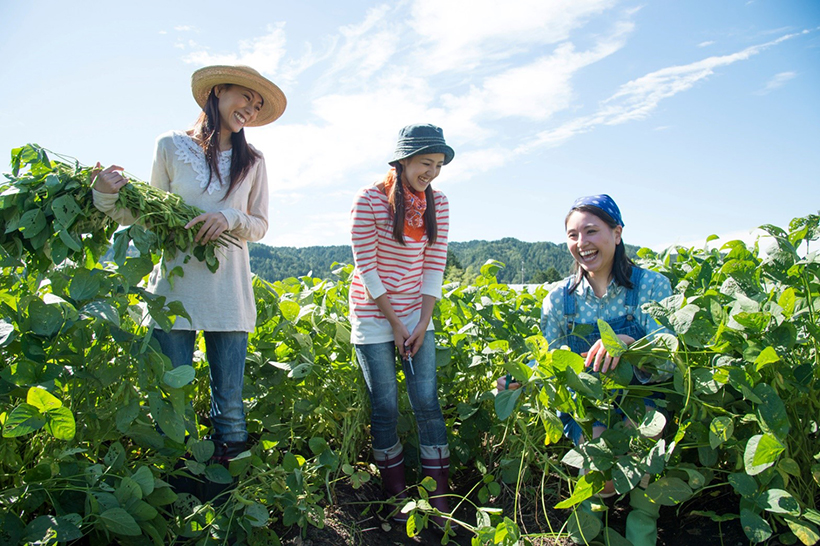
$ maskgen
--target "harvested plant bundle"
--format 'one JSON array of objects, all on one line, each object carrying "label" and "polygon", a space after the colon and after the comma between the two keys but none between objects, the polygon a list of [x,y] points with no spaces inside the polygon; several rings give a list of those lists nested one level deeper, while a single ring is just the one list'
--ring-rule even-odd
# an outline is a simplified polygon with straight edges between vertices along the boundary
[{"label": "harvested plant bundle", "polygon": [[69,258],[76,262],[89,260],[84,250],[89,250],[92,262],[98,261],[109,246],[113,234],[114,238],[114,260],[120,264],[124,261],[129,242],[133,241],[139,252],[172,257],[179,251],[190,252],[213,271],[219,266],[215,248],[238,243],[228,234],[204,245],[194,244],[194,237],[198,228],[184,229],[185,224],[203,212],[185,203],[179,196],[155,188],[143,182],[133,181],[121,189],[117,205],[128,209],[140,222],[115,234],[117,224],[94,207],[91,189],[92,169],[64,161],[51,161],[43,148],[30,144],[12,151],[12,173],[5,175],[7,180],[0,183],[0,215],[3,223],[0,244],[5,251],[0,258],[17,262],[26,254],[34,257],[39,269],[44,270]]}]

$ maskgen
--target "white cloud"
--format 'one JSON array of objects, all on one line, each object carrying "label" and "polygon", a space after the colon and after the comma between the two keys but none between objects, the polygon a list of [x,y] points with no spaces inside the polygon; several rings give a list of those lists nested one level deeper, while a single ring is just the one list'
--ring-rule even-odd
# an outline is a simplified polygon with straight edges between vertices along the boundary
[{"label": "white cloud", "polygon": [[755,93],[759,95],[764,95],[769,93],[772,91],[782,87],[790,80],[797,76],[796,72],[789,71],[787,72],[782,72],[777,74],[768,81],[764,88]]},{"label": "white cloud", "polygon": [[268,33],[259,37],[239,42],[239,53],[210,53],[207,48],[192,52],[182,59],[186,62],[202,66],[216,64],[243,64],[251,66],[263,73],[274,75],[279,73],[280,63],[286,52],[286,44],[285,23],[281,22],[267,26]]},{"label": "white cloud", "polygon": [[288,246],[297,247],[327,245],[329,241],[337,240],[340,233],[349,233],[350,219],[349,211],[345,211],[308,215],[300,215],[300,222],[296,225],[288,225],[286,231],[274,229],[269,230],[268,235],[260,242],[273,246]]},{"label": "white cloud", "polygon": [[423,46],[431,43],[432,47],[423,47],[419,54],[434,73],[452,70],[472,70],[488,60],[504,59],[526,50],[533,44],[552,44],[568,39],[570,32],[584,24],[590,18],[615,5],[615,0],[512,0],[502,3],[495,0],[450,0],[446,2],[435,0],[418,0],[413,4],[410,24],[420,36]]},{"label": "white cloud", "polygon": [[528,150],[540,146],[554,146],[577,134],[589,131],[600,125],[615,125],[627,122],[645,119],[655,110],[660,102],[679,93],[690,89],[699,82],[712,75],[716,69],[741,61],[746,60],[768,48],[804,33],[788,34],[770,42],[750,47],[732,54],[721,56],[713,56],[690,64],[669,67],[656,71],[624,84],[616,93],[602,103],[596,113],[575,119],[556,128],[539,133],[535,140],[523,146],[521,150]]},{"label": "white cloud", "polygon": [[187,25],[179,25],[174,27],[174,30],[180,32],[187,32],[195,30],[194,27]]},{"label": "white cloud", "polygon": [[705,41],[698,44],[697,47],[701,48],[709,46],[715,44],[715,41]]}]

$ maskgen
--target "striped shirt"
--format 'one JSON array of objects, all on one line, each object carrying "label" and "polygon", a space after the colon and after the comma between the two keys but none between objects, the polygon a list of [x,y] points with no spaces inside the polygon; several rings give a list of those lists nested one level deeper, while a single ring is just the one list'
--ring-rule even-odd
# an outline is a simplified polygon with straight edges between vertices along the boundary
[{"label": "striped shirt", "polygon": [[[349,292],[351,340],[355,344],[372,344],[394,340],[392,328],[374,300],[386,293],[395,313],[411,332],[416,326],[420,318],[423,294],[440,298],[447,253],[447,241],[449,225],[449,205],[446,197],[441,191],[433,190],[437,224],[437,241],[428,247],[426,231],[418,241],[405,235],[405,246],[397,242],[392,237],[393,222],[387,197],[377,185],[362,188],[355,197],[351,213],[351,237],[355,269]],[[431,320],[427,330],[434,329]]]}]

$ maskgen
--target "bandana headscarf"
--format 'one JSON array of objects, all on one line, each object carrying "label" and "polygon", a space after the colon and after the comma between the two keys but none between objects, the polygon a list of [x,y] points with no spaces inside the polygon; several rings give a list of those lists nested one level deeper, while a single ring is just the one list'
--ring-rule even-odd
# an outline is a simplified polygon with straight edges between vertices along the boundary
[{"label": "bandana headscarf", "polygon": [[624,226],[620,211],[617,205],[609,195],[603,194],[581,197],[580,197],[574,202],[571,208],[571,211],[583,206],[590,206],[598,208],[602,210],[612,217],[615,222],[622,227]]}]

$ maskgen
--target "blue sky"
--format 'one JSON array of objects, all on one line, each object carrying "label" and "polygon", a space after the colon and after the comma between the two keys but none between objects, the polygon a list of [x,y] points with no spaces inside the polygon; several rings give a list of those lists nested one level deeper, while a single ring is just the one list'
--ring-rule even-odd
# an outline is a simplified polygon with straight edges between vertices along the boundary
[{"label": "blue sky", "polygon": [[712,233],[727,238],[745,236],[764,222],[785,226],[792,217],[818,212],[820,200],[820,2],[808,0],[643,1],[603,0],[439,0],[315,2],[247,1],[235,6],[227,2],[67,2],[34,1],[0,3],[0,154],[31,141],[85,162],[117,163],[138,178],[148,179],[155,136],[168,130],[189,128],[199,111],[190,94],[190,74],[199,66],[235,61],[253,66],[278,83],[288,97],[288,109],[276,124],[246,131],[248,139],[266,155],[271,190],[271,223],[265,244],[294,246],[348,244],[348,212],[356,190],[383,176],[400,126],[427,121],[441,126],[457,155],[434,184],[448,195],[451,205],[451,240],[514,238],[563,242],[563,217],[576,196],[609,192],[623,209],[625,242],[659,248],[675,243],[700,244]]}]

